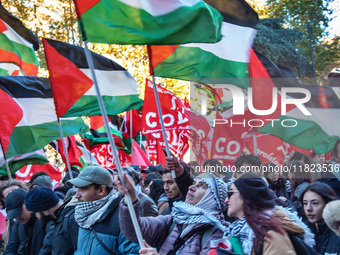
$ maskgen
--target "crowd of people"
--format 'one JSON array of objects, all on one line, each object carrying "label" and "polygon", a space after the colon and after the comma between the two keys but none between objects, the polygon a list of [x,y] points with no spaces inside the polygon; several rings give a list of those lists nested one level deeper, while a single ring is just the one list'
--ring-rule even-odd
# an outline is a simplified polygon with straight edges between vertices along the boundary
[{"label": "crowd of people", "polygon": [[[3,254],[96,254],[145,254],[149,255],[164,254],[230,254],[263,255],[307,254],[340,255],[340,140],[332,150],[332,159],[326,163],[325,156],[313,153],[310,157],[301,153],[293,152],[286,156],[281,167],[269,162],[263,165],[260,158],[251,154],[241,154],[234,163],[236,171],[224,168],[219,161],[212,159],[205,161],[204,166],[200,167],[194,162],[187,164],[178,160],[175,156],[166,158],[166,165],[152,165],[142,170],[132,167],[122,167],[124,182],[120,178],[115,169],[107,169],[97,166],[86,167],[80,172],[73,168],[71,178],[68,172],[57,187],[53,189],[51,178],[44,172],[35,174],[27,184],[16,180],[3,181],[0,187],[0,205],[6,212],[7,228],[2,238]],[[140,248],[125,197],[130,196],[144,242],[146,247]],[[317,171],[310,171],[312,164],[317,165]],[[223,169],[227,171],[210,171],[206,169]],[[289,170],[283,172],[283,165]]]}]

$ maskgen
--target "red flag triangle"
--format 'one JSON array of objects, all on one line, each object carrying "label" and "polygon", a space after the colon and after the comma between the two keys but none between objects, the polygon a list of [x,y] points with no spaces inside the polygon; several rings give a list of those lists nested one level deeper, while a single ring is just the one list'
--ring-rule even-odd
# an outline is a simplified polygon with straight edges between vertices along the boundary
[{"label": "red flag triangle", "polygon": [[45,56],[47,64],[50,74],[50,79],[56,110],[57,116],[60,117],[64,115],[75,103],[78,99],[84,95],[93,85],[93,81],[80,70],[76,65],[66,58],[60,54],[58,52],[56,49],[49,45],[47,41],[43,38],[43,43],[45,51]]},{"label": "red flag triangle", "polygon": [[0,127],[1,125],[0,132],[0,138],[4,156],[5,154],[10,142],[10,137],[16,125],[19,123],[23,116],[23,111],[19,105],[15,102],[12,97],[2,90],[0,90]]}]

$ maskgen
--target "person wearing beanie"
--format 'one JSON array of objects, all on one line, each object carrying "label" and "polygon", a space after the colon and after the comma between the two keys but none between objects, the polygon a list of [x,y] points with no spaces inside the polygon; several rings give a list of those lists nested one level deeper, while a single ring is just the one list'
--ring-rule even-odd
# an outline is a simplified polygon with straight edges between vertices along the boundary
[{"label": "person wearing beanie", "polygon": [[77,250],[78,232],[79,227],[74,218],[75,203],[70,202],[66,204],[62,202],[54,191],[46,187],[38,187],[31,190],[27,195],[24,201],[26,209],[34,213],[39,220],[47,224],[48,232],[44,241],[44,247],[50,247],[51,251],[48,254],[57,255],[71,255]]},{"label": "person wearing beanie", "polygon": [[306,226],[296,215],[291,213],[282,207],[275,207],[275,201],[267,185],[261,177],[255,173],[244,173],[241,177],[234,181],[230,188],[225,202],[228,206],[228,216],[238,218],[228,228],[226,232],[226,236],[233,236],[238,237],[242,246],[245,255],[250,255],[261,254],[265,255],[270,254],[278,254],[282,255],[289,254],[296,254],[294,247],[287,233],[301,235],[305,235],[305,241],[310,247],[314,241],[310,232]]},{"label": "person wearing beanie", "polygon": [[5,201],[7,215],[6,218],[8,220],[16,220],[11,222],[12,226],[9,231],[9,240],[6,246],[5,253],[3,254],[38,254],[42,251],[43,243],[44,238],[46,233],[46,224],[36,219],[35,215],[30,212],[26,208],[24,204],[24,200],[29,191],[22,189],[15,189],[8,194]]},{"label": "person wearing beanie", "polygon": [[78,245],[78,249],[76,254],[88,255],[111,254],[138,254],[139,245],[128,241],[121,233],[118,216],[119,204],[122,197],[113,189],[113,178],[108,170],[99,166],[90,166],[83,169],[77,177],[68,181],[67,184],[73,185],[78,189],[74,197],[78,200],[75,210],[75,220],[79,226]]},{"label": "person wearing beanie", "polygon": [[[160,215],[156,217],[141,217],[138,210],[140,203],[132,178],[124,173],[124,180],[127,187],[123,187],[118,177],[114,179],[116,187],[124,195],[129,194],[133,203],[137,216],[137,220],[141,227],[141,233],[146,242],[153,247],[160,247],[159,254],[206,254],[210,249],[210,241],[222,238],[224,231],[226,231],[226,222],[224,222],[222,212],[226,206],[224,202],[227,194],[226,186],[222,180],[218,179],[212,174],[202,174],[196,177],[188,191],[185,200],[174,203],[171,215]],[[122,232],[130,241],[137,242],[137,240],[125,200],[121,200],[119,215]],[[148,247],[140,250],[140,254],[158,254],[155,249]]]}]

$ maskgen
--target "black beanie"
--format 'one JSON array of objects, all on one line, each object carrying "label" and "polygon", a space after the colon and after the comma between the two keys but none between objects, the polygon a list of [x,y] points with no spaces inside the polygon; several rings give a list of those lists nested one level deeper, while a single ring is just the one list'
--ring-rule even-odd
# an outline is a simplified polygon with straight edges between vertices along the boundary
[{"label": "black beanie", "polygon": [[253,204],[260,207],[267,208],[271,208],[275,206],[275,199],[273,196],[264,180],[257,174],[253,173],[245,173],[238,179],[234,183],[241,195],[243,199],[248,201]]},{"label": "black beanie", "polygon": [[33,212],[40,212],[48,210],[56,205],[57,205],[60,200],[54,191],[48,188],[44,187],[39,187],[31,190],[27,195],[24,201],[27,210]]}]

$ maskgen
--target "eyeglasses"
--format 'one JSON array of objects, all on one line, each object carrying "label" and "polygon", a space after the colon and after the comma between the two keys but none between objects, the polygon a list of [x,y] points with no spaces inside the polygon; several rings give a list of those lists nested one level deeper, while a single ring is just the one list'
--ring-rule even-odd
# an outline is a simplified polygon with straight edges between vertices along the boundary
[{"label": "eyeglasses", "polygon": [[234,193],[240,192],[236,190],[229,190],[227,193],[227,197],[230,198],[233,194]]}]

